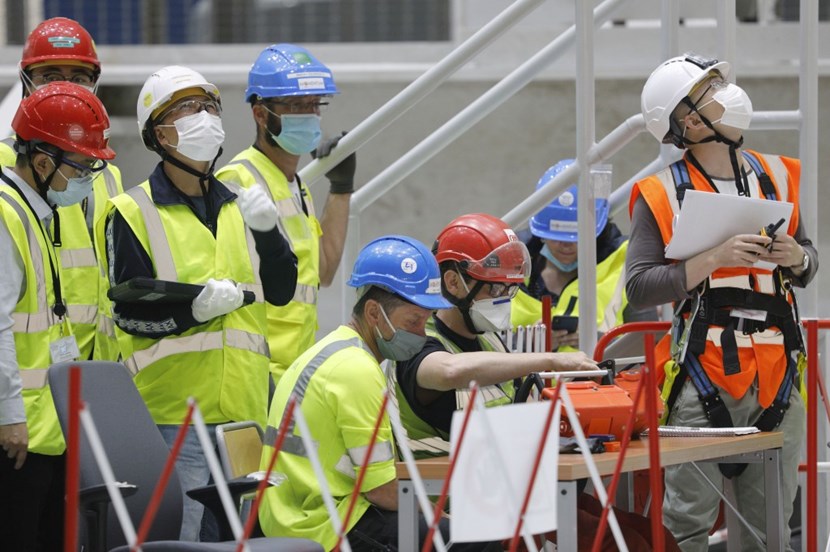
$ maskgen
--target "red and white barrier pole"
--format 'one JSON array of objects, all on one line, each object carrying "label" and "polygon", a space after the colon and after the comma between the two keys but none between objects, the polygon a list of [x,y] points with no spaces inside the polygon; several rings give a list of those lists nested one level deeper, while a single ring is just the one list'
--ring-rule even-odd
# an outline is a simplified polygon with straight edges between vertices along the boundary
[{"label": "red and white barrier pole", "polygon": [[79,482],[80,461],[79,457],[80,443],[80,413],[83,408],[81,400],[81,375],[79,366],[71,366],[69,372],[69,414],[67,438],[66,476],[65,481],[66,502],[64,514],[64,552],[73,552],[77,551],[78,531]]}]

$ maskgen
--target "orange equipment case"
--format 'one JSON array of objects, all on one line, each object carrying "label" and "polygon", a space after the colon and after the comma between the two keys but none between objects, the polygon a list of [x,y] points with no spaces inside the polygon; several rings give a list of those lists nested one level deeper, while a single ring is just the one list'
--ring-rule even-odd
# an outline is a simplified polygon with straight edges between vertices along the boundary
[{"label": "orange equipment case", "polygon": [[[640,369],[632,369],[619,373],[613,385],[601,385],[593,381],[570,382],[565,384],[585,435],[596,434],[613,434],[617,440],[621,440],[629,415],[634,404],[634,398],[641,376]],[[632,434],[635,437],[647,427],[645,395],[643,393],[637,406]],[[563,407],[560,425],[560,435],[565,436],[573,436],[573,429]],[[547,400],[552,399],[554,388],[545,388],[542,392],[542,397]],[[658,418],[662,415],[663,403],[659,395],[659,391],[655,389],[658,407]]]}]

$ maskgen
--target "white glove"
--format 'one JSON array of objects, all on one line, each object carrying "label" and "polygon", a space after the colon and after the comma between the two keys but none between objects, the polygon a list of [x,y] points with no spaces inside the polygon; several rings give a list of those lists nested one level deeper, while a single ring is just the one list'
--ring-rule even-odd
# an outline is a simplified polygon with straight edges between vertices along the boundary
[{"label": "white glove", "polygon": [[278,217],[278,213],[275,204],[264,190],[260,184],[255,184],[247,190],[243,189],[238,192],[238,203],[243,219],[248,227],[252,230],[263,232],[271,231],[277,225]]},{"label": "white glove", "polygon": [[244,295],[240,285],[226,279],[217,280],[210,278],[204,288],[192,302],[192,315],[198,322],[203,323],[209,320],[236,310],[243,305]]}]

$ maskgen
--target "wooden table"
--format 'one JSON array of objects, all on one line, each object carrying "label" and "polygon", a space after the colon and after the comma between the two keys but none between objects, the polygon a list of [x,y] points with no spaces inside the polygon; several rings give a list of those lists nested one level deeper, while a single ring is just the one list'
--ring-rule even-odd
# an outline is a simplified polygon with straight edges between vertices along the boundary
[{"label": "wooden table", "polygon": [[[690,462],[727,462],[764,463],[768,552],[785,550],[783,508],[781,500],[780,455],[783,439],[782,433],[770,432],[743,436],[721,437],[665,437],[660,439],[660,460],[662,467]],[[558,492],[558,550],[565,552],[577,550],[576,517],[577,480],[590,476],[582,454],[559,455]],[[399,549],[403,552],[417,552],[418,508],[412,483],[405,463],[397,462],[399,509]],[[421,459],[416,463],[428,494],[439,494],[447,472],[448,458]],[[625,473],[649,468],[648,439],[631,441],[621,469]],[[613,474],[620,452],[593,454],[599,475],[606,476]],[[729,551],[733,549],[734,542],[731,538]],[[727,521],[734,523],[731,515]]]}]

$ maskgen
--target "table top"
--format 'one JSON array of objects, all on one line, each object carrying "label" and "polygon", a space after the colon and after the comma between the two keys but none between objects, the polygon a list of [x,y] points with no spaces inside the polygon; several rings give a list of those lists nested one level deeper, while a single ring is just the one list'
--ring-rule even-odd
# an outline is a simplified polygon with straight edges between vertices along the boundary
[{"label": "table top", "polygon": [[[783,447],[783,435],[779,432],[763,432],[749,435],[722,437],[663,437],[659,438],[660,450],[660,461],[662,466],[681,464],[687,462],[709,460],[726,456],[755,452]],[[649,464],[648,438],[630,441],[621,472],[628,472],[648,468]],[[559,481],[566,481],[585,478],[589,475],[584,459],[581,454],[559,454]],[[420,474],[423,479],[444,479],[448,465],[448,457],[422,459],[417,461]],[[603,476],[613,474],[620,452],[607,452],[593,455],[599,474]],[[409,479],[408,469],[405,463],[399,461],[396,466],[398,479]]]}]

